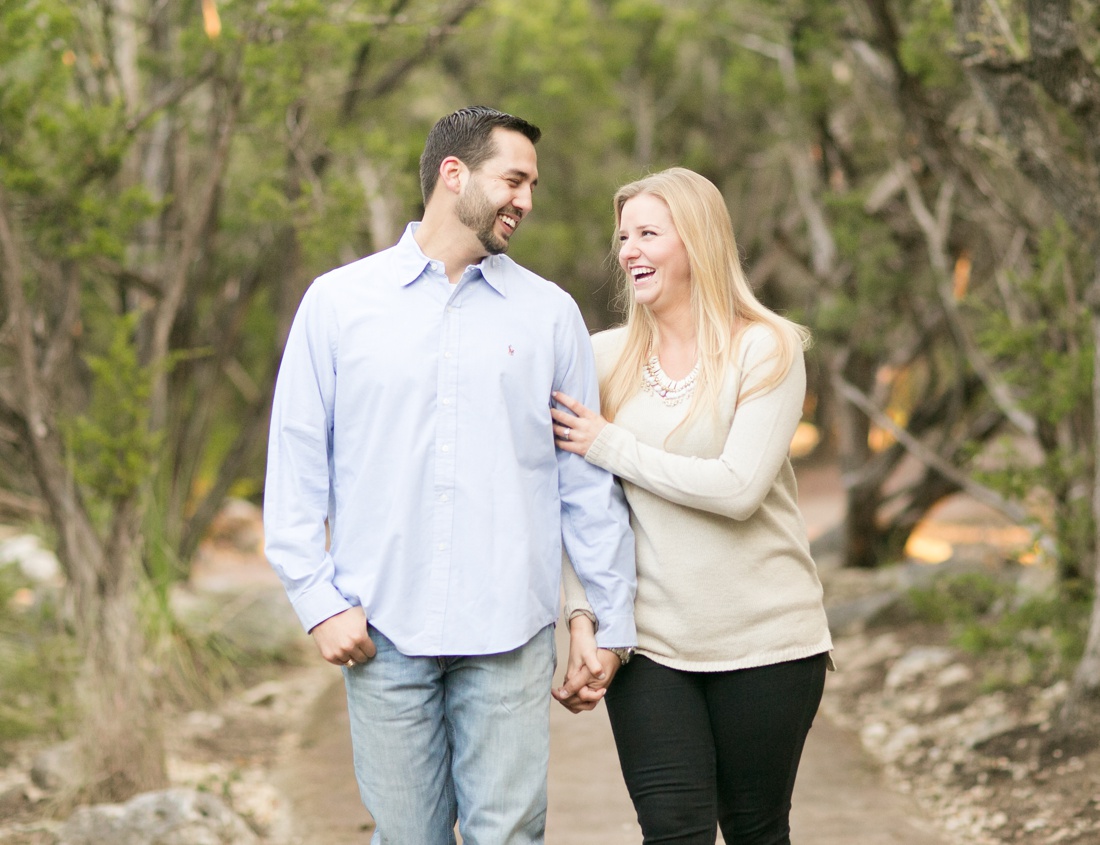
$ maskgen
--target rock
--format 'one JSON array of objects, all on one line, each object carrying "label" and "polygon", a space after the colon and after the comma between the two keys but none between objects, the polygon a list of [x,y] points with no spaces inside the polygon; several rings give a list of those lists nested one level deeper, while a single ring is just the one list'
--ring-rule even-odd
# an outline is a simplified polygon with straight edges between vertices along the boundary
[{"label": "rock", "polygon": [[10,565],[18,563],[23,556],[32,553],[40,548],[40,542],[36,536],[27,534],[21,534],[0,541],[0,564]]},{"label": "rock", "polygon": [[0,565],[18,565],[24,576],[37,583],[55,583],[61,579],[61,568],[55,553],[42,547],[39,539],[35,535],[23,534],[0,541]]},{"label": "rock", "polygon": [[262,512],[260,508],[251,502],[239,499],[228,499],[213,520],[208,534],[214,541],[225,543],[238,551],[246,553],[262,553],[263,543]]},{"label": "rock", "polygon": [[973,679],[973,672],[965,665],[956,663],[947,667],[937,674],[935,678],[935,685],[940,688],[946,688],[969,682]]},{"label": "rock", "polygon": [[931,646],[932,647],[918,647],[910,650],[895,662],[888,671],[884,684],[886,690],[895,690],[937,670],[944,668],[953,662],[955,658],[954,652],[947,648]]},{"label": "rock", "polygon": [[170,595],[171,608],[176,617],[185,628],[202,636],[217,635],[223,638],[229,646],[244,654],[278,658],[297,653],[310,644],[282,588],[276,585],[240,591],[213,592],[190,589],[180,585]]},{"label": "rock", "polygon": [[888,590],[828,605],[826,611],[830,631],[836,636],[852,634],[864,630],[870,622],[895,605],[901,599],[901,593],[895,590]]},{"label": "rock", "polygon": [[59,831],[58,845],[200,845],[258,845],[259,839],[246,823],[223,802],[212,794],[184,789],[170,789],[139,795],[125,804],[91,806],[77,809]]},{"label": "rock", "polygon": [[1028,597],[1049,594],[1057,587],[1058,579],[1057,569],[1052,562],[1038,563],[1020,567],[1020,571],[1016,582],[1021,594]]},{"label": "rock", "polygon": [[77,769],[74,765],[74,757],[76,753],[76,742],[69,741],[47,748],[36,755],[31,766],[30,775],[32,782],[39,788],[48,792],[53,792],[75,784],[74,773]]},{"label": "rock", "polygon": [[13,817],[29,803],[26,795],[26,791],[21,785],[14,785],[4,788],[0,787],[0,818],[9,818]]}]

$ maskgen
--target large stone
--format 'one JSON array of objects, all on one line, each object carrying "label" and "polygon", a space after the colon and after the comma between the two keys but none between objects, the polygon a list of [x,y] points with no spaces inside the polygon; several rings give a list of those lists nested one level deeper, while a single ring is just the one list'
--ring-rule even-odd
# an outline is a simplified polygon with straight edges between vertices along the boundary
[{"label": "large stone", "polygon": [[262,511],[258,506],[248,501],[237,499],[228,499],[212,521],[208,535],[214,542],[225,543],[240,552],[256,554],[262,554],[263,542]]},{"label": "large stone", "polygon": [[219,635],[232,647],[244,654],[273,658],[284,658],[298,653],[310,644],[281,586],[254,587],[247,590],[215,592],[200,590],[181,585],[171,592],[171,609],[184,628],[201,636]]},{"label": "large stone", "polygon": [[896,690],[932,673],[937,673],[955,661],[955,653],[951,650],[943,647],[930,646],[911,649],[891,666],[885,680],[884,685],[887,690]]},{"label": "large stone", "polygon": [[25,577],[37,583],[57,583],[61,577],[61,568],[56,555],[50,550],[42,547],[39,538],[30,534],[22,534],[0,541],[0,565],[17,565]]},{"label": "large stone", "polygon": [[57,845],[190,845],[258,845],[259,839],[249,826],[223,802],[212,794],[184,789],[170,789],[139,795],[125,804],[85,806],[75,811],[61,829]]},{"label": "large stone", "polygon": [[76,742],[70,741],[47,748],[36,755],[33,761],[30,773],[32,782],[41,789],[48,791],[56,791],[68,786],[76,786],[77,770],[74,760],[77,751]]}]

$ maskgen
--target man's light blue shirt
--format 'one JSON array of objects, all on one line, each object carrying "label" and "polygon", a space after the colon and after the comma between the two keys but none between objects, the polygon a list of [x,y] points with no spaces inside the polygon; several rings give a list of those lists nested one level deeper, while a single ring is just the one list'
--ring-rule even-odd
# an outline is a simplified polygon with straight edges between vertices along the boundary
[{"label": "man's light blue shirt", "polygon": [[[562,541],[600,622],[598,638],[602,647],[633,646],[634,544],[622,491],[609,473],[555,447],[549,412],[551,390],[560,390],[598,408],[598,386],[589,338],[576,304],[564,291],[501,255],[469,267],[457,285],[449,284],[441,262],[427,259],[413,237],[414,222],[396,246],[320,276],[306,292],[292,326],[278,376],[271,421],[264,509],[266,552],[306,630],[353,605],[362,605],[369,621],[407,655],[469,655],[499,653],[517,648],[558,617]],[[332,540],[326,552],[326,519]]]}]

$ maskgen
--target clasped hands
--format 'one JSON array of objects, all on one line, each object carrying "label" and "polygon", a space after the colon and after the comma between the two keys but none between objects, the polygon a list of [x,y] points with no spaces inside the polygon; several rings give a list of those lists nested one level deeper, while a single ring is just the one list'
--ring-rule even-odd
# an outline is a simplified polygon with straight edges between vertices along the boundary
[{"label": "clasped hands", "polygon": [[619,657],[608,649],[597,648],[593,622],[588,617],[580,615],[569,621],[570,638],[569,657],[564,681],[562,687],[552,690],[552,696],[573,713],[591,710],[603,699],[612,680],[621,665]]}]

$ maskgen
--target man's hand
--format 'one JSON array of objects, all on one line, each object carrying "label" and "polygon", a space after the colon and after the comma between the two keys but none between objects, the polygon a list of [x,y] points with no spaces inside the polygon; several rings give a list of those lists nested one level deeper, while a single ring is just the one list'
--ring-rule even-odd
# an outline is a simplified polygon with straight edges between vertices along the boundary
[{"label": "man's hand", "polygon": [[361,606],[354,606],[327,619],[315,626],[310,632],[323,658],[334,665],[351,667],[357,664],[366,662],[375,656],[376,648],[368,633],[366,616]]},{"label": "man's hand", "polygon": [[570,623],[570,651],[564,683],[561,688],[552,690],[552,695],[566,708],[575,713],[594,709],[606,693],[607,688],[621,664],[617,655],[606,649],[597,648],[592,622],[586,616],[576,616]]}]

